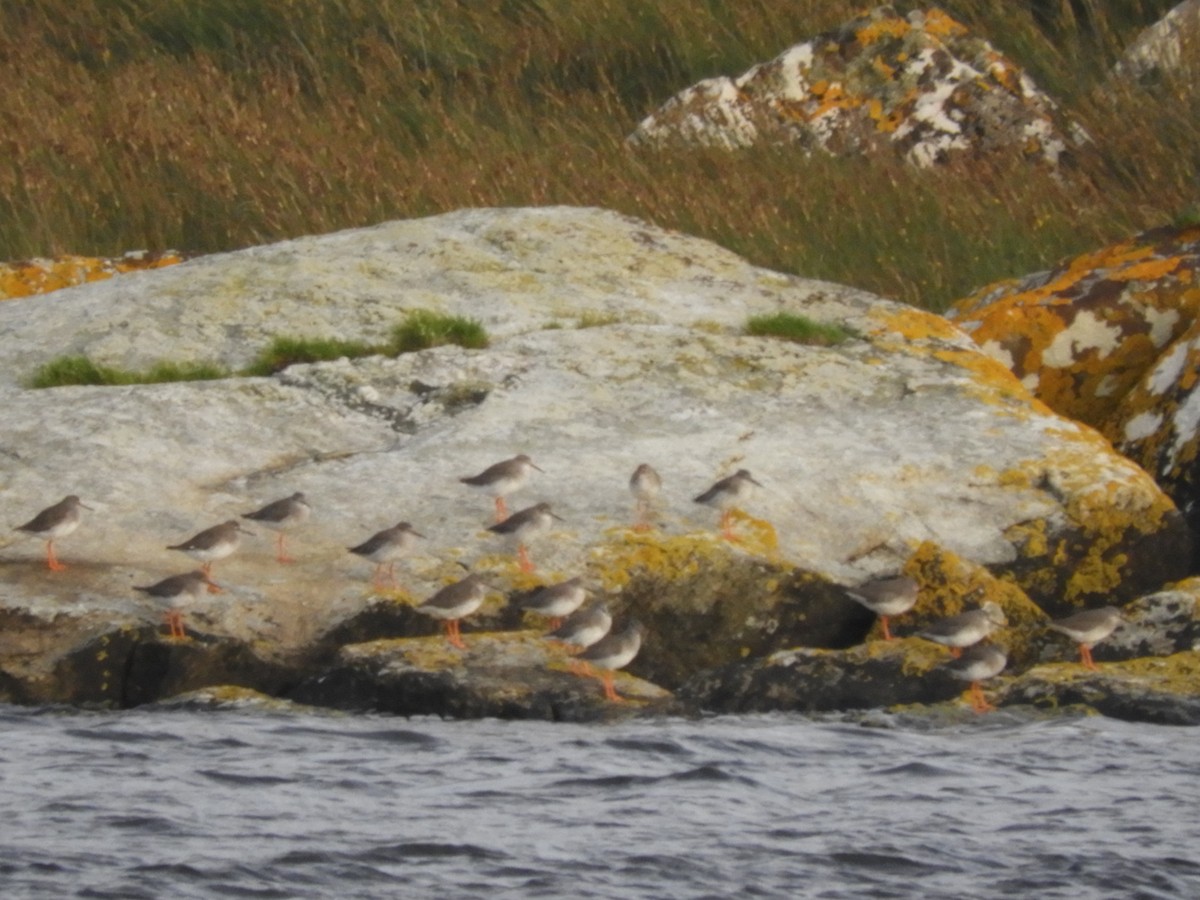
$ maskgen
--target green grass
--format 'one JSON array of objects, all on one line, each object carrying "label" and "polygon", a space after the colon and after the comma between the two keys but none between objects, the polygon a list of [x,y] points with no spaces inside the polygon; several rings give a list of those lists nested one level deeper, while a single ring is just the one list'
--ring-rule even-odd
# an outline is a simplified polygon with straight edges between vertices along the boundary
[{"label": "green grass", "polygon": [[856,333],[852,330],[839,325],[818,323],[804,316],[785,312],[752,317],[747,320],[744,331],[747,335],[773,337],[797,343],[832,346],[856,337]]},{"label": "green grass", "polygon": [[230,377],[230,370],[213,364],[160,362],[144,373],[98,365],[83,356],[68,356],[53,360],[39,368],[27,382],[30,388],[44,388],[71,385],[128,385],[203,380],[213,380]]},{"label": "green grass", "polygon": [[488,337],[482,324],[473,319],[459,316],[447,315],[424,310],[416,310],[409,313],[405,321],[393,329],[389,349],[394,354],[416,351],[449,344],[455,344],[468,349],[482,349],[488,346]]},{"label": "green grass", "polygon": [[326,338],[310,338],[276,337],[268,347],[261,351],[255,361],[239,374],[253,376],[265,376],[274,374],[294,364],[337,360],[344,357],[354,358],[383,353],[384,349],[363,342]]},{"label": "green grass", "polygon": [[[1097,141],[1065,179],[1018,164],[965,165],[927,173],[885,160],[802,158],[787,149],[632,151],[623,141],[636,123],[674,93],[704,77],[739,73],[858,13],[863,4],[849,0],[759,0],[724,4],[703,0],[519,0],[472,4],[422,0],[31,0],[0,5],[0,122],[4,122],[0,179],[0,260],[73,253],[114,256],[131,249],[213,252],[462,208],[564,204],[603,207],[715,241],[765,267],[846,284],[936,310],[990,281],[1044,269],[1061,259],[1178,219],[1200,201],[1193,148],[1200,146],[1200,92],[1168,87],[1142,93],[1111,91],[1104,78],[1122,47],[1175,0],[1013,3],[1009,0],[945,0],[944,8],[1026,68]],[[900,13],[929,4],[908,0],[894,4]]]},{"label": "green grass", "polygon": [[235,371],[213,364],[159,362],[144,373],[98,365],[84,356],[60,357],[40,367],[26,382],[31,389],[73,385],[126,385],[274,375],[292,365],[377,355],[393,356],[454,343],[469,349],[482,349],[488,346],[488,337],[482,324],[470,318],[440,314],[424,310],[416,310],[408,313],[404,322],[394,328],[389,341],[379,345],[333,338],[276,337],[246,368]]}]

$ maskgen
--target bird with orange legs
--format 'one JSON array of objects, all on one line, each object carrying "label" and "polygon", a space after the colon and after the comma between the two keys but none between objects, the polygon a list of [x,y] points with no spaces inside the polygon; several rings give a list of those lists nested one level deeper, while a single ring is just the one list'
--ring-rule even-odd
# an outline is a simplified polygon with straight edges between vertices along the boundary
[{"label": "bird with orange legs", "polygon": [[75,531],[81,522],[82,517],[80,509],[92,509],[82,503],[77,495],[69,495],[62,500],[38,513],[33,519],[14,529],[38,536],[46,540],[46,566],[52,571],[62,571],[67,567],[57,559],[54,547],[54,541]]},{"label": "bird with orange legs", "polygon": [[1095,609],[1085,610],[1062,619],[1051,622],[1048,627],[1067,636],[1078,644],[1081,664],[1092,671],[1099,670],[1092,657],[1091,650],[1096,644],[1110,636],[1123,621],[1121,611],[1112,606]]},{"label": "bird with orange legs", "polygon": [[879,617],[885,641],[894,640],[889,628],[889,618],[908,612],[915,605],[919,592],[919,583],[912,577],[905,575],[874,579],[856,587],[847,589],[847,595],[874,613]]},{"label": "bird with orange legs", "polygon": [[638,654],[646,631],[645,627],[636,620],[632,620],[624,630],[615,634],[610,634],[585,649],[577,658],[582,668],[581,674],[591,675],[593,667],[602,670],[600,678],[604,687],[605,698],[610,701],[619,702],[625,700],[616,693],[614,683],[615,671],[629,664]]},{"label": "bird with orange legs", "polygon": [[495,504],[495,520],[498,524],[508,517],[507,507],[505,497],[521,489],[533,470],[544,472],[524,453],[509,459],[493,464],[477,475],[459,478],[459,481],[494,498]]},{"label": "bird with orange legs", "polygon": [[277,561],[284,563],[295,562],[293,558],[287,555],[285,547],[286,531],[301,524],[309,519],[312,510],[303,492],[297,492],[287,497],[274,501],[251,513],[243,514],[242,518],[257,522],[277,532]]},{"label": "bird with orange legs", "polygon": [[[349,552],[369,560],[376,564],[372,579],[372,585],[376,588],[381,588],[388,584],[395,586],[394,567],[395,561],[409,554],[417,538],[425,538],[422,534],[416,531],[409,522],[401,522],[394,526],[380,531],[355,547],[348,548]],[[384,581],[385,566],[387,581]]]},{"label": "bird with orange legs", "polygon": [[476,611],[482,604],[486,596],[488,587],[481,575],[473,573],[459,581],[445,586],[415,608],[419,611],[442,621],[448,643],[460,649],[467,649],[460,632],[460,620]]},{"label": "bird with orange legs", "polygon": [[543,586],[519,604],[521,609],[549,618],[549,627],[553,630],[561,626],[565,618],[578,610],[587,599],[588,591],[582,584],[582,578],[577,576],[568,580],[554,584]]},{"label": "bird with orange legs", "polygon": [[521,571],[528,573],[534,571],[534,566],[529,556],[526,544],[532,536],[548,530],[552,527],[555,520],[562,521],[561,517],[553,513],[549,503],[542,502],[517,512],[500,522],[489,527],[488,531],[516,542],[518,562]]},{"label": "bird with orange legs", "polygon": [[943,619],[932,622],[919,632],[918,636],[942,645],[948,647],[954,657],[959,657],[963,649],[978,643],[998,628],[1008,625],[1006,616],[1000,606],[993,601],[987,601],[978,608]]},{"label": "bird with orange legs", "polygon": [[190,572],[171,576],[149,586],[135,586],[135,590],[139,591],[166,604],[168,608],[164,615],[172,639],[184,639],[187,635],[184,627],[183,612],[179,605],[189,600],[195,601],[214,588],[221,589],[212,581],[207,573],[201,570]]},{"label": "bird with orange legs", "polygon": [[755,486],[762,487],[746,469],[740,469],[734,474],[718,481],[707,490],[694,498],[694,502],[714,507],[721,512],[720,523],[722,536],[727,540],[735,540],[736,538],[732,530],[732,513],[742,499],[746,497]]},{"label": "bird with orange legs", "polygon": [[1004,670],[1007,660],[1005,653],[997,647],[986,644],[978,644],[969,648],[958,657],[947,662],[943,667],[951,676],[960,680],[970,682],[970,701],[973,709],[978,713],[994,710],[994,706],[987,700],[982,691],[981,682],[994,677]]},{"label": "bird with orange legs", "polygon": [[[231,519],[223,523],[200,532],[187,540],[175,545],[169,545],[166,549],[177,550],[185,553],[202,564],[200,569],[207,575],[211,575],[212,564],[231,555],[239,548],[241,534],[253,534],[241,526],[239,522]],[[221,589],[210,583],[208,590],[212,593],[220,593]]]}]

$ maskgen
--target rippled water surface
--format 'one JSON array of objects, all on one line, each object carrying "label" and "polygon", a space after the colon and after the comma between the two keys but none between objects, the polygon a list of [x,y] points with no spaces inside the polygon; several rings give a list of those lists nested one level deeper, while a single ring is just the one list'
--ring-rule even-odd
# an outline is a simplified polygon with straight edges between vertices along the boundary
[{"label": "rippled water surface", "polygon": [[1191,897],[1200,896],[1200,774],[1196,731],[1086,719],[1031,723],[997,715],[934,731],[823,722],[781,715],[592,725],[415,720],[294,713],[145,711],[97,714],[0,708],[0,897],[24,897],[620,897]]}]

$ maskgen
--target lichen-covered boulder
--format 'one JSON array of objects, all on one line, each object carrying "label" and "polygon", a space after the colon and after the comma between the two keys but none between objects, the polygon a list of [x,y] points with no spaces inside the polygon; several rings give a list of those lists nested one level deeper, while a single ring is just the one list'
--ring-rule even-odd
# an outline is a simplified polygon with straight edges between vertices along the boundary
[{"label": "lichen-covered boulder", "polygon": [[451,646],[441,637],[382,640],[345,646],[334,663],[287,693],[289,699],[306,704],[356,710],[372,710],[404,715],[436,715],[463,718],[541,719],[555,721],[590,721],[637,714],[669,712],[673,707],[670,693],[621,671],[614,675],[614,685],[623,702],[608,701],[599,678],[570,671],[572,659],[565,649],[536,632],[521,631],[505,633],[464,634],[465,651]]},{"label": "lichen-covered boulder", "polygon": [[[69,492],[89,505],[80,528],[57,543],[66,571],[46,571],[41,541],[0,528],[0,606],[34,618],[50,659],[122,626],[160,628],[163,608],[132,589],[196,565],[169,545],[299,490],[307,495],[314,514],[287,536],[294,563],[277,562],[272,532],[252,522],[239,550],[213,567],[225,593],[199,598],[186,615],[202,634],[241,642],[262,659],[314,675],[334,664],[344,644],[435,634],[437,625],[411,607],[468,569],[485,575],[491,592],[482,610],[461,626],[468,638],[543,625],[512,614],[512,602],[543,583],[579,576],[622,618],[643,615],[652,632],[630,671],[672,689],[700,670],[797,646],[850,647],[869,633],[874,621],[845,591],[868,578],[904,570],[922,582],[925,598],[895,629],[904,635],[925,617],[959,608],[979,586],[1009,609],[1015,634],[1035,612],[1128,601],[1189,574],[1188,533],[1174,505],[1143,470],[1114,451],[1094,430],[1057,416],[946,319],[851,289],[762,270],[711,244],[598,209],[472,210],[255,248],[0,304],[0,397],[5,413],[0,475],[12,527]],[[488,348],[438,347],[411,353],[294,366],[271,377],[135,386],[26,389],[26,374],[63,353],[87,355],[98,363],[146,369],[164,358],[242,366],[278,335],[374,341],[415,309],[477,318],[491,335]],[[509,501],[510,510],[546,500],[561,519],[527,542],[533,572],[521,571],[513,542],[491,532],[493,502],[459,481],[521,452],[541,467]],[[426,536],[395,567],[397,589],[372,588],[373,565],[347,549],[402,519]],[[746,334],[747,318],[782,312],[841,329],[843,340],[817,345]],[[759,484],[730,514],[731,539],[721,537],[717,511],[693,500],[716,480],[745,467]],[[639,462],[655,465],[664,481],[649,531],[636,531],[628,478]],[[0,667],[20,681],[30,669],[0,652]],[[53,616],[66,613],[79,625],[55,631]]]},{"label": "lichen-covered boulder", "polygon": [[1200,529],[1200,503],[1196,465],[1200,398],[1194,394],[1200,354],[1200,335],[1196,323],[1200,305],[1200,226],[1159,229],[1066,262],[1050,271],[984,288],[955,305],[948,316],[976,339],[985,352],[1007,365],[1037,397],[1059,413],[1097,427],[1121,451],[1149,471],[1183,511],[1193,529]]},{"label": "lichen-covered boulder", "polygon": [[1142,31],[1127,47],[1114,67],[1114,75],[1121,79],[1129,79],[1141,84],[1154,84],[1164,79],[1179,78],[1190,80],[1193,87],[1200,86],[1200,57],[1195,50],[1200,44],[1200,0],[1185,0],[1172,9],[1160,20]]},{"label": "lichen-covered boulder", "polygon": [[834,30],[799,44],[737,77],[710,78],[682,91],[641,122],[630,138],[633,143],[666,144],[684,142],[731,148],[761,143],[786,143],[841,155],[890,153],[923,167],[958,157],[975,157],[998,153],[1056,165],[1078,141],[1053,103],[1015,63],[938,8],[901,15],[882,5]]},{"label": "lichen-covered boulder", "polygon": [[50,292],[64,288],[109,278],[120,274],[158,268],[182,262],[186,256],[175,251],[154,252],[134,251],[115,258],[88,257],[69,255],[47,259],[35,259],[0,263],[0,300],[22,297]]}]

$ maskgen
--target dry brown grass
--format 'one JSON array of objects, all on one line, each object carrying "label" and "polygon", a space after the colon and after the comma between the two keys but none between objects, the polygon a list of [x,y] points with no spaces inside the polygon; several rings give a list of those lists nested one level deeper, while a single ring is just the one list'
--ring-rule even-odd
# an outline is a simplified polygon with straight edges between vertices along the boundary
[{"label": "dry brown grass", "polygon": [[763,265],[858,286],[936,309],[990,280],[1046,267],[1059,258],[1167,221],[1196,201],[1200,108],[1195,97],[1167,92],[1102,100],[1095,91],[1102,74],[1137,23],[1168,4],[1115,3],[1085,30],[1059,18],[1053,41],[1010,2],[946,4],[1031,70],[1097,138],[1097,150],[1068,183],[1018,166],[923,172],[886,162],[799,158],[781,150],[631,152],[622,139],[656,104],[702,76],[737,72],[853,14],[852,3],[785,0],[711,4],[697,0],[480,3],[294,0],[32,0],[0,9],[0,259],[78,251],[109,255],[133,248],[215,251],[471,206],[569,204],[607,207],[715,240]]}]

